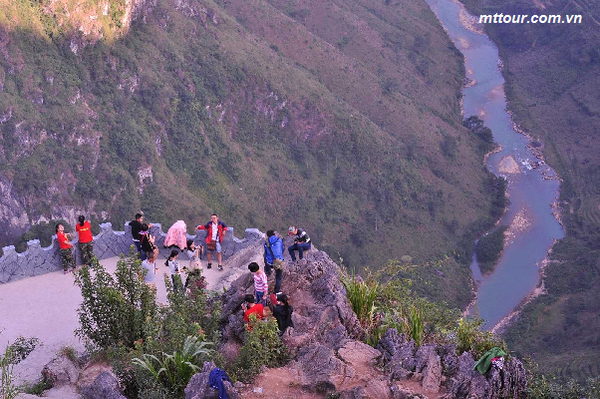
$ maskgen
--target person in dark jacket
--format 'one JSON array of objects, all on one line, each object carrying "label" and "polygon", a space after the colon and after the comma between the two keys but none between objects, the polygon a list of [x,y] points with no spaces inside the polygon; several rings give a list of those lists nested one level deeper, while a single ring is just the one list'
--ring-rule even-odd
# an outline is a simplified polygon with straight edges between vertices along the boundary
[{"label": "person in dark jacket", "polygon": [[311,240],[307,233],[300,229],[295,226],[290,226],[288,230],[288,235],[294,236],[294,244],[288,247],[288,251],[292,259],[292,261],[296,261],[295,251],[298,250],[299,259],[303,259],[303,251],[309,250],[311,247]]},{"label": "person in dark jacket", "polygon": [[[143,251],[141,242],[142,236],[141,234],[142,230],[142,225],[144,222],[144,216],[142,212],[135,214],[135,219],[129,222],[133,239],[134,244],[137,250],[142,261],[147,258],[146,253]],[[153,227],[150,223],[147,227]]]},{"label": "person in dark jacket", "polygon": [[274,292],[279,293],[281,288],[283,267],[284,266],[283,249],[284,248],[282,239],[277,236],[274,230],[269,230],[267,233],[267,238],[264,245],[265,272],[269,277],[272,273],[272,269],[275,269],[275,287]]},{"label": "person in dark jacket", "polygon": [[292,319],[293,307],[288,303],[288,299],[287,295],[283,294],[277,294],[277,303],[273,309],[273,315],[277,321],[278,327],[280,331],[280,335],[283,335],[288,327],[294,327]]}]

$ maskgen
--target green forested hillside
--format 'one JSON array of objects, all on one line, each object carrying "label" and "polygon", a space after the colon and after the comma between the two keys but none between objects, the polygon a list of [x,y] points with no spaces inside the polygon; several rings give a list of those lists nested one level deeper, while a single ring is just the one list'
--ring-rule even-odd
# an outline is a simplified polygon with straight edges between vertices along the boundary
[{"label": "green forested hillside", "polygon": [[[473,234],[489,221],[493,193],[489,192],[492,181],[483,167],[479,140],[461,125],[459,90],[464,73],[461,58],[424,2],[341,0],[314,1],[160,0],[134,2],[135,7],[124,0],[73,2],[58,0],[0,0],[0,183],[9,188],[10,200],[22,207],[30,222],[43,218],[70,217],[81,211],[119,226],[141,208],[149,219],[168,225],[182,217],[191,225],[205,221],[214,210],[239,230],[250,226],[282,229],[291,223],[306,228],[317,245],[355,267],[376,266],[408,254],[418,261],[435,260],[436,267],[456,278],[455,288],[440,296],[458,306],[469,300],[469,270],[456,261],[471,246]],[[418,273],[432,273],[433,267]],[[10,216],[1,222],[10,225]]]},{"label": "green forested hillside", "polygon": [[600,349],[600,297],[598,293],[600,286],[600,141],[597,136],[600,129],[600,7],[596,1],[493,1],[465,0],[466,4],[476,13],[539,14],[582,15],[582,24],[524,25],[487,25],[487,31],[499,47],[505,66],[506,92],[517,121],[525,130],[545,143],[544,153],[548,161],[557,171],[562,179],[561,196],[566,237],[555,246],[546,273],[547,293],[528,306],[517,324],[507,334],[510,345],[524,355],[532,356],[540,365],[540,370],[556,373],[563,378],[583,379],[600,374],[600,363],[597,355]]}]

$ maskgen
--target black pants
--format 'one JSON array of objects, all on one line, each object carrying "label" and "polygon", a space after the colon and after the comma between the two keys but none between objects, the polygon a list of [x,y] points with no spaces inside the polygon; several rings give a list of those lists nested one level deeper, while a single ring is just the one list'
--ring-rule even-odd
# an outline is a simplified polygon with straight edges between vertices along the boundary
[{"label": "black pants", "polygon": [[[276,293],[280,292],[282,281],[282,270],[280,269],[275,269],[275,285],[274,292]],[[265,263],[265,273],[269,276],[271,275],[273,268],[273,266],[267,263]]]}]

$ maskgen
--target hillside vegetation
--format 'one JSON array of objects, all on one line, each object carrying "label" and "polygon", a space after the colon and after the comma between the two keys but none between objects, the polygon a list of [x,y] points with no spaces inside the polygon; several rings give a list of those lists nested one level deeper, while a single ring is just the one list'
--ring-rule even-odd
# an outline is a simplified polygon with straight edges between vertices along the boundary
[{"label": "hillside vegetation", "polygon": [[443,298],[460,307],[468,301],[469,270],[458,262],[467,259],[475,234],[490,223],[494,181],[482,167],[482,140],[462,127],[459,91],[464,72],[461,58],[424,2],[341,0],[314,1],[90,0],[81,3],[63,0],[0,0],[0,187],[6,195],[0,202],[5,243],[12,240],[31,223],[52,218],[71,220],[80,212],[120,226],[141,208],[149,220],[167,225],[182,217],[191,225],[206,221],[212,211],[239,231],[246,227],[285,229],[291,223],[306,228],[316,244],[333,255],[339,253],[350,266],[359,268],[410,255],[417,261],[435,261],[441,271],[457,279],[457,285]]},{"label": "hillside vegetation", "polygon": [[524,130],[544,141],[544,155],[561,177],[562,217],[567,236],[555,246],[546,273],[547,295],[543,295],[528,306],[517,324],[507,334],[508,343],[524,355],[532,356],[540,365],[540,371],[557,373],[561,379],[574,378],[581,380],[600,374],[600,363],[596,355],[600,349],[600,299],[597,294],[600,287],[600,143],[597,137],[600,126],[600,6],[597,2],[560,0],[551,2],[465,0],[465,4],[476,13],[541,14],[582,15],[582,24],[528,25],[487,25],[487,31],[498,45],[505,65],[506,92],[517,121]]}]

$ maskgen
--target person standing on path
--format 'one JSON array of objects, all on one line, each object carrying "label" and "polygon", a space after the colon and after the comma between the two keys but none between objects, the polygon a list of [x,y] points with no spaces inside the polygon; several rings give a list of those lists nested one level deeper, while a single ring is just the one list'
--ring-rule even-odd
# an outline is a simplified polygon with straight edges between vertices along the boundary
[{"label": "person standing on path", "polygon": [[208,260],[207,267],[209,270],[212,266],[212,253],[215,252],[217,253],[218,266],[219,270],[223,270],[222,262],[221,245],[222,242],[225,237],[227,229],[227,225],[219,220],[217,213],[211,215],[211,220],[204,225],[197,226],[198,230],[207,230],[207,235],[206,239],[208,256],[207,259]]},{"label": "person standing on path", "polygon": [[288,235],[294,236],[294,244],[288,247],[288,251],[292,259],[292,261],[296,261],[295,251],[298,250],[299,259],[303,259],[303,252],[311,249],[311,240],[307,233],[300,229],[295,226],[290,226],[288,230]]},{"label": "person standing on path", "polygon": [[81,249],[83,263],[86,265],[90,265],[91,261],[94,256],[93,249],[94,244],[93,241],[93,235],[91,230],[91,226],[90,222],[86,220],[84,215],[80,215],[78,219],[79,222],[76,226],[76,230],[78,234],[79,240],[78,238],[79,245],[80,251]]},{"label": "person standing on path", "polygon": [[[75,259],[72,251],[73,245],[69,241],[70,234],[64,232],[64,226],[61,222],[56,225],[56,230],[57,240],[59,245],[59,249],[61,257],[63,269],[65,274],[72,271],[76,268]],[[69,271],[69,265],[72,268]]]},{"label": "person standing on path", "polygon": [[279,293],[281,288],[283,267],[285,264],[283,256],[283,248],[284,248],[282,239],[276,235],[274,230],[267,231],[267,237],[264,246],[264,252],[265,266],[264,270],[267,276],[271,276],[272,272],[272,269],[275,269],[275,285],[274,292]]},{"label": "person standing on path", "polygon": [[169,257],[165,263],[169,268],[173,285],[173,291],[183,293],[183,284],[181,276],[183,269],[181,268],[177,259],[179,255],[179,251],[177,249],[173,249],[171,252]]},{"label": "person standing on path", "polygon": [[146,258],[149,258],[151,253],[153,256],[156,260],[159,251],[155,244],[155,237],[148,232],[149,228],[147,223],[142,223],[140,234],[139,232],[140,237],[140,241],[142,249],[146,256]]},{"label": "person standing on path", "polygon": [[156,263],[156,254],[153,252],[149,252],[147,255],[147,259],[143,260],[141,266],[146,272],[144,276],[144,282],[152,287],[156,288],[156,276],[159,269]]}]

